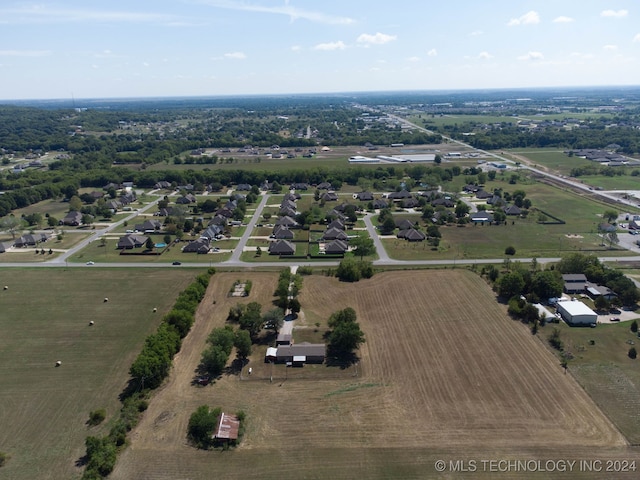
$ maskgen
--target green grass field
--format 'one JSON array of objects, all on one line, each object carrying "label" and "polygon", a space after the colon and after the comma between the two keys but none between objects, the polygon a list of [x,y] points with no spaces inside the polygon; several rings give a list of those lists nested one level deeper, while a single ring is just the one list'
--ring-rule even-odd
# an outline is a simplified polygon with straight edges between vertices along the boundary
[{"label": "green grass field", "polygon": [[553,328],[559,328],[566,351],[571,353],[574,357],[569,363],[569,370],[598,405],[617,426],[631,443],[636,444],[640,443],[640,418],[637,413],[640,406],[640,371],[638,367],[639,359],[631,360],[627,354],[632,345],[640,350],[640,337],[630,331],[630,321],[617,324],[601,324],[595,329],[588,328],[570,327],[563,323],[545,326],[539,333],[541,340],[545,341]]},{"label": "green grass field", "polygon": [[[8,286],[7,290],[0,290],[0,449],[12,457],[0,471],[0,478],[16,480],[79,478],[83,471],[74,464],[84,453],[85,436],[100,434],[108,430],[110,421],[119,409],[118,395],[127,383],[129,366],[139,351],[146,336],[155,330],[163,312],[168,311],[178,293],[186,287],[199,272],[194,270],[126,269],[0,269],[0,285]],[[90,410],[106,408],[107,419],[102,426],[88,428],[86,424]],[[62,361],[62,366],[55,368],[55,361]],[[88,325],[90,319],[96,323],[92,326]]]}]

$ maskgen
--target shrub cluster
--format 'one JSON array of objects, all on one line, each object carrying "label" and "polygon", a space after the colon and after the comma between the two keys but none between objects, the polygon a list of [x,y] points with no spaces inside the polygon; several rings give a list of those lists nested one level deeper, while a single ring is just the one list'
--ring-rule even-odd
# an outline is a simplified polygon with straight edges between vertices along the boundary
[{"label": "shrub cluster", "polygon": [[373,276],[374,272],[372,263],[367,261],[357,260],[353,258],[346,258],[340,262],[335,272],[335,276],[338,277],[341,281],[356,282],[363,278],[370,278]]}]

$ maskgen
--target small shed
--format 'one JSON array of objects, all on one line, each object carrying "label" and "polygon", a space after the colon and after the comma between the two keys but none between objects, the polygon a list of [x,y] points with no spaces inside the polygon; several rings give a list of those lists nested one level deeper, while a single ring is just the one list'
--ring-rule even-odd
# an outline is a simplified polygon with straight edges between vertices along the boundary
[{"label": "small shed", "polygon": [[277,346],[282,345],[290,345],[292,342],[292,334],[281,333],[277,336],[276,343]]},{"label": "small shed", "polygon": [[240,423],[239,419],[235,415],[231,415],[223,412],[219,416],[215,431],[211,437],[215,440],[230,440],[234,441],[238,439]]},{"label": "small shed", "polygon": [[272,347],[268,347],[265,356],[265,362],[275,362],[277,358],[277,348]]}]

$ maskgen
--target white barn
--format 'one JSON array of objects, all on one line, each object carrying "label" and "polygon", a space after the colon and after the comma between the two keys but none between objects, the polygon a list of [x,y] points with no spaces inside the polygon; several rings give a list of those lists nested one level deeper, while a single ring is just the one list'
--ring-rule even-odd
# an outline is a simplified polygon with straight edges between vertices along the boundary
[{"label": "white barn", "polygon": [[597,323],[597,313],[592,310],[586,305],[579,301],[563,301],[557,303],[557,310],[565,321],[570,325],[589,325]]}]

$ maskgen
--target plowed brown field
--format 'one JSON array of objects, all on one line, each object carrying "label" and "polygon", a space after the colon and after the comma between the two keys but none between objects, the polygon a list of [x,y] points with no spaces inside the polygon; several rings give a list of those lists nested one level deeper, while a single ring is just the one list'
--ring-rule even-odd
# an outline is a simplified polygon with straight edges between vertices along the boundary
[{"label": "plowed brown field", "polygon": [[[112,475],[113,479],[306,478],[422,478],[434,476],[434,459],[454,460],[520,458],[524,459],[591,458],[595,455],[630,456],[626,441],[569,374],[565,375],[556,358],[522,325],[510,319],[483,280],[465,269],[382,273],[369,280],[349,285],[328,277],[305,277],[300,299],[303,310],[325,319],[334,311],[351,305],[356,311],[368,342],[362,347],[357,377],[290,379],[285,382],[247,381],[229,375],[204,388],[190,386],[208,331],[223,324],[230,306],[238,301],[225,296],[238,274],[216,273],[194,327],[185,342],[168,382],[157,392]],[[189,415],[201,404],[233,411],[243,409],[247,414],[247,431],[240,447],[228,452],[203,452],[190,447],[185,440]],[[254,283],[251,296],[241,302],[258,301],[268,308],[278,275],[266,273],[242,273]],[[530,471],[520,478],[536,477]],[[261,363],[257,355],[251,362]],[[540,479],[549,475],[538,472]]]}]

